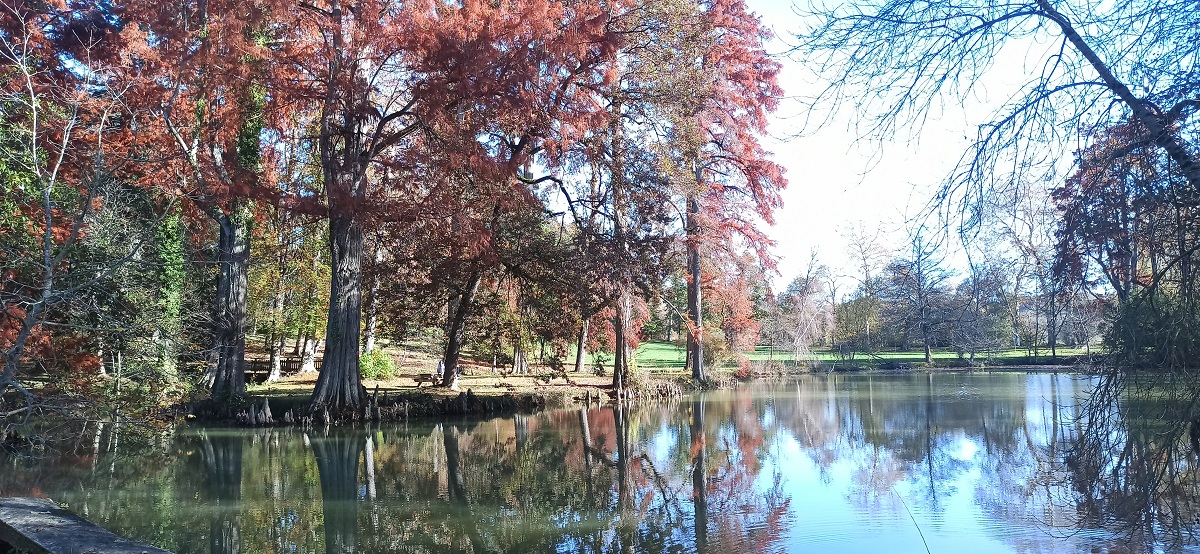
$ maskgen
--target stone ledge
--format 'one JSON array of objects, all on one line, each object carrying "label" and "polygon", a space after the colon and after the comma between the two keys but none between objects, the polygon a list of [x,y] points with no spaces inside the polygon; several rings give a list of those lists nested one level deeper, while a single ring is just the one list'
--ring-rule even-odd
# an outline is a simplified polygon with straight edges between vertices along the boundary
[{"label": "stone ledge", "polygon": [[168,551],[122,538],[60,507],[50,500],[30,498],[0,498],[0,543],[6,543],[19,552],[25,551],[42,554],[172,554]]}]

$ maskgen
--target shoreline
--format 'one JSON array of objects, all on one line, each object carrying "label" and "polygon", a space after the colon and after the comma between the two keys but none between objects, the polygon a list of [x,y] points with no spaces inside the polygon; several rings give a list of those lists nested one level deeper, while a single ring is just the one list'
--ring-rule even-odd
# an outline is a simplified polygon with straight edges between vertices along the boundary
[{"label": "shoreline", "polygon": [[[368,400],[363,410],[345,417],[330,416],[326,413],[306,414],[311,389],[305,386],[313,379],[308,376],[293,376],[276,383],[251,387],[245,404],[234,409],[234,416],[220,416],[201,401],[183,405],[181,414],[186,420],[205,423],[227,423],[240,426],[277,426],[345,423],[390,422],[459,416],[530,414],[546,410],[609,404],[616,401],[617,395],[605,377],[567,375],[566,379],[524,376],[464,375],[457,391],[442,387],[410,385],[415,376],[402,376],[385,381],[366,381]],[[744,381],[720,376],[702,390],[679,374],[640,377],[621,397],[627,401],[658,401],[684,397],[697,392],[728,389],[750,383],[777,381],[806,376],[974,373],[1023,373],[1096,375],[1095,366],[1045,364],[1041,365],[1005,365],[978,367],[949,366],[945,367],[887,368],[865,367],[773,373],[756,373]]]}]

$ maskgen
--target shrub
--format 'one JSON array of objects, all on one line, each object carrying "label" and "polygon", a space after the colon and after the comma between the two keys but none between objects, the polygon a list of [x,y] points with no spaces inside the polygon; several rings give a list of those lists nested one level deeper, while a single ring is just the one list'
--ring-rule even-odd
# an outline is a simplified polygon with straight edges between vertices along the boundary
[{"label": "shrub", "polygon": [[711,329],[706,331],[702,338],[704,363],[706,370],[712,369],[713,370],[723,368],[735,360],[735,353],[731,350],[723,332],[718,329]]},{"label": "shrub", "polygon": [[377,349],[371,352],[363,354],[360,358],[360,370],[363,378],[373,380],[386,380],[396,377],[398,370],[394,360],[390,354],[381,349]]}]

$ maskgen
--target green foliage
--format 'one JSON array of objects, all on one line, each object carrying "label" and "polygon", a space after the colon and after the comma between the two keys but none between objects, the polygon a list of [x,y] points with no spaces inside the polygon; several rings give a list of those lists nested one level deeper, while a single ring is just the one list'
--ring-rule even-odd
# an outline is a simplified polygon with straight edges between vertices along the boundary
[{"label": "green foliage", "polygon": [[398,368],[394,360],[391,355],[382,349],[376,349],[371,352],[360,355],[360,368],[361,374],[364,379],[377,380],[385,380],[393,378],[398,374]]},{"label": "green foliage", "polygon": [[263,117],[263,109],[265,105],[265,89],[261,86],[253,86],[249,92],[248,97],[242,101],[242,107],[244,122],[238,134],[237,141],[237,151],[239,164],[246,169],[256,170],[259,166],[261,160],[260,139],[264,126]]},{"label": "green foliage", "polygon": [[164,374],[173,377],[176,371],[177,344],[181,330],[182,298],[186,276],[181,220],[178,213],[174,213],[164,218],[158,227],[156,234],[156,249],[158,280],[158,304],[161,311],[160,328],[157,343],[159,363]]}]

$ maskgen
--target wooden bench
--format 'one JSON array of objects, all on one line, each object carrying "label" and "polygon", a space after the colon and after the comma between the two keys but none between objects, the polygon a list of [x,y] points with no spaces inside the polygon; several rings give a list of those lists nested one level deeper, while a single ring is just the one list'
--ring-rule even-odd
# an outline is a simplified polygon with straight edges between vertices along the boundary
[{"label": "wooden bench", "polygon": [[18,550],[44,554],[90,553],[121,554],[172,554],[165,550],[122,538],[60,507],[50,500],[30,498],[0,498],[0,551],[5,543]]},{"label": "wooden bench", "polygon": [[441,380],[439,376],[433,373],[428,373],[424,374],[420,374],[413,377],[417,387],[420,388],[424,382],[428,382],[432,385],[438,384]]}]

